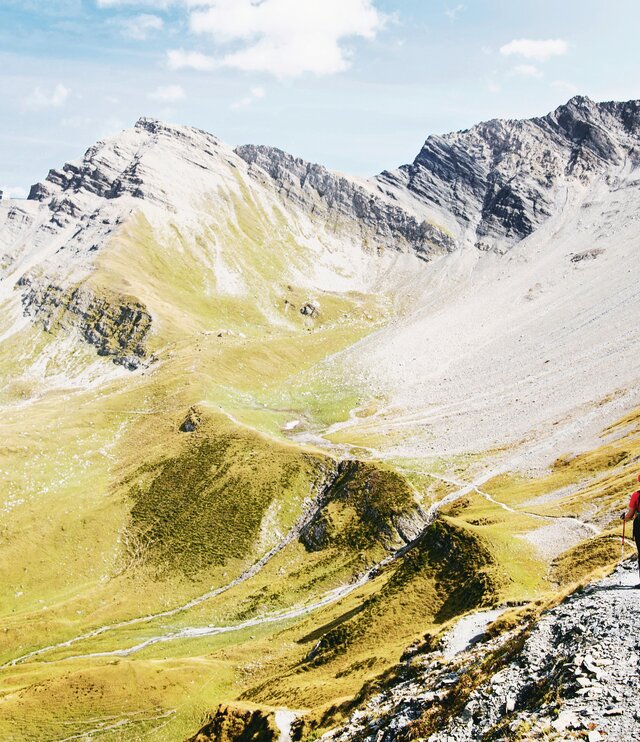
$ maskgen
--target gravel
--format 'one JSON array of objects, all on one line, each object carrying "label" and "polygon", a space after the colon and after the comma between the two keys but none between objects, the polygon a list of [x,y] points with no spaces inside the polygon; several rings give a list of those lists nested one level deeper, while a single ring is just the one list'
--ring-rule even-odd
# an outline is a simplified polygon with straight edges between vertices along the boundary
[{"label": "gravel", "polygon": [[[475,688],[457,714],[448,719],[443,714],[441,727],[427,738],[429,742],[464,742],[487,739],[506,742],[515,738],[555,740],[581,739],[595,742],[602,740],[625,742],[640,739],[640,696],[638,692],[640,671],[640,590],[634,588],[639,581],[635,558],[625,562],[608,577],[577,591],[556,607],[544,613],[529,631],[522,647],[510,655],[491,677]],[[410,724],[453,692],[466,671],[518,636],[524,626],[497,638],[478,642],[450,659],[434,652],[413,658],[400,682],[368,701],[365,707],[356,711],[345,726],[326,735],[323,739],[345,742],[349,740],[387,742],[407,740]]]}]

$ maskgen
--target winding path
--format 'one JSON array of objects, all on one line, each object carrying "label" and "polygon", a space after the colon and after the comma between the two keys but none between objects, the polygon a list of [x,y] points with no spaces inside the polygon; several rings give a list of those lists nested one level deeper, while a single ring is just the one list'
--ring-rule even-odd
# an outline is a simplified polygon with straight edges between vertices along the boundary
[{"label": "winding path", "polygon": [[[455,485],[457,489],[431,505],[426,514],[423,527],[416,538],[382,560],[352,582],[333,589],[314,602],[276,613],[257,617],[241,623],[225,626],[190,627],[152,637],[130,647],[102,652],[76,655],[65,659],[74,659],[83,657],[128,656],[156,643],[199,637],[212,636],[299,617],[324,607],[345,597],[377,575],[381,570],[413,548],[424,532],[435,519],[441,508],[454,502],[470,492],[475,492],[492,503],[510,512],[524,514],[538,519],[567,521],[574,528],[586,529],[597,535],[601,531],[595,526],[577,519],[563,516],[545,516],[516,509],[497,500],[479,488],[487,481],[506,470],[506,465],[485,472],[470,483],[465,483],[428,472],[424,473],[438,480]],[[229,590],[258,574],[271,559],[298,536],[300,532],[322,505],[321,492],[285,537],[260,559],[239,576],[227,584],[203,594],[180,606],[161,612],[102,626],[67,640],[37,649],[13,659],[0,666],[0,670],[23,663],[33,658],[118,629],[149,622],[155,619],[170,617],[186,611]]]},{"label": "winding path", "polygon": [[[237,624],[219,627],[213,626],[191,627],[153,637],[127,648],[97,653],[74,655],[65,659],[76,659],[81,657],[128,656],[156,643],[175,640],[217,635],[303,616],[339,600],[365,584],[387,566],[405,554],[418,542],[425,530],[434,520],[440,508],[465,494],[476,486],[474,482],[434,503],[428,510],[423,527],[416,538],[386,557],[350,583],[333,589],[311,604],[295,607],[285,611],[259,617]],[[236,579],[225,585],[208,592],[178,607],[165,611],[102,626],[64,641],[37,649],[13,659],[0,666],[0,670],[26,662],[41,655],[71,646],[82,641],[94,638],[107,632],[152,621],[158,618],[170,617],[198,605],[223,593],[258,574],[271,558],[299,535],[300,531],[311,518],[319,506],[319,497],[296,524],[278,544]]]},{"label": "winding path", "polygon": [[236,578],[228,583],[205,593],[179,606],[164,611],[101,626],[77,636],[59,643],[43,647],[20,656],[0,665],[0,670],[19,664],[41,654],[60,648],[68,647],[78,642],[96,637],[107,632],[172,616],[184,612],[224,593],[258,574],[267,563],[298,536],[306,524],[311,520],[323,503],[322,498],[323,492],[320,492],[291,529],[276,545]]}]

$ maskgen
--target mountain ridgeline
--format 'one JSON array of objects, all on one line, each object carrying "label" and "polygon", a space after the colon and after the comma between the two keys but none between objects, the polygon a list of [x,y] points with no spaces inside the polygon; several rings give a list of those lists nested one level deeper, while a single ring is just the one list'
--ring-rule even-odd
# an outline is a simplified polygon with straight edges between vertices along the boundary
[{"label": "mountain ridgeline", "polygon": [[[33,186],[27,199],[0,199],[0,410],[3,420],[0,507],[0,738],[18,741],[96,738],[123,740],[372,740],[392,742],[426,738],[526,739],[528,724],[551,740],[576,720],[559,714],[597,687],[605,665],[572,656],[572,618],[564,608],[543,612],[620,559],[619,511],[640,458],[640,295],[636,279],[640,249],[640,101],[599,103],[577,96],[546,116],[520,121],[492,120],[462,131],[428,138],[413,162],[368,178],[343,175],[266,145],[229,146],[208,132],[146,118],[95,145]],[[603,701],[595,718],[609,738],[637,731],[632,720],[616,723]],[[539,648],[561,647],[562,662],[538,657]],[[484,641],[469,648],[469,639],[487,629]],[[557,616],[563,630],[548,638]]]},{"label": "mountain ridgeline", "polygon": [[[327,217],[350,216],[373,226],[380,234],[390,230],[393,237],[403,236],[414,249],[420,251],[424,235],[415,235],[417,225],[407,225],[404,208],[419,214],[421,208],[443,211],[456,225],[455,234],[473,240],[478,249],[505,249],[530,234],[562,205],[558,200],[559,192],[604,174],[614,175],[625,161],[632,167],[638,165],[640,128],[640,102],[597,104],[585,97],[577,96],[547,116],[521,121],[492,120],[462,131],[442,136],[430,136],[412,164],[381,173],[368,184],[375,186],[374,194],[342,177],[271,147],[241,146],[235,150],[242,158],[266,171],[286,198],[310,206],[319,199],[327,211]],[[460,245],[460,240],[432,239],[432,243],[450,251]]]}]

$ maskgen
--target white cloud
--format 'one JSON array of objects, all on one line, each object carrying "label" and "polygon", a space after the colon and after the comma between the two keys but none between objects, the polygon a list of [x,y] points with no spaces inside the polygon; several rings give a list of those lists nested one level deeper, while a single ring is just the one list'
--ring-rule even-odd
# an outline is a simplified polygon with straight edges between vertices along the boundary
[{"label": "white cloud", "polygon": [[67,100],[71,92],[71,90],[59,82],[51,92],[44,92],[40,87],[36,87],[32,93],[24,99],[24,103],[28,108],[35,109],[54,108],[61,107]]},{"label": "white cloud", "polygon": [[151,31],[159,31],[163,29],[164,25],[163,19],[157,15],[147,14],[140,14],[120,21],[120,25],[125,36],[132,39],[141,41],[145,40]]},{"label": "white cloud", "polygon": [[487,84],[487,91],[493,94],[497,94],[497,93],[501,92],[501,86],[494,82],[490,82],[488,83]]},{"label": "white cloud", "polygon": [[261,87],[253,87],[249,92],[249,94],[243,98],[231,104],[231,109],[238,109],[245,108],[252,104],[255,101],[264,98],[267,92]]},{"label": "white cloud", "polygon": [[183,88],[178,85],[170,85],[166,86],[159,86],[155,91],[148,93],[148,98],[152,100],[164,102],[175,102],[183,99],[185,95]]},{"label": "white cloud", "polygon": [[459,4],[453,8],[444,10],[446,16],[448,17],[450,21],[455,21],[457,17],[465,8],[464,4]]},{"label": "white cloud", "polygon": [[565,40],[559,39],[536,40],[530,39],[516,39],[500,47],[500,53],[505,56],[517,55],[529,59],[533,59],[541,62],[545,61],[554,56],[561,56],[567,53],[568,49],[568,44]]},{"label": "white cloud", "polygon": [[578,89],[577,86],[570,82],[562,80],[555,80],[550,84],[555,88],[564,93],[570,96],[572,96],[578,93]]},{"label": "white cloud", "polygon": [[190,5],[200,6],[190,15],[190,28],[194,33],[210,35],[216,44],[236,43],[241,47],[222,56],[221,63],[226,66],[252,72],[266,72],[281,78],[298,76],[307,72],[319,75],[333,74],[348,68],[350,53],[341,45],[345,39],[357,37],[372,40],[388,19],[374,7],[371,0],[265,0],[259,3],[252,0],[186,0]]},{"label": "white cloud", "polygon": [[96,0],[96,3],[99,8],[114,8],[130,6],[145,7],[160,10],[165,10],[171,5],[175,4],[176,0]]},{"label": "white cloud", "polygon": [[92,119],[90,117],[81,115],[72,116],[63,118],[60,122],[61,126],[66,128],[77,129],[82,128],[88,126],[92,123]]},{"label": "white cloud", "polygon": [[201,71],[212,71],[218,64],[214,58],[201,53],[193,51],[189,52],[181,49],[167,51],[167,63],[169,68],[173,70],[190,69]]},{"label": "white cloud", "polygon": [[0,190],[3,194],[3,198],[8,199],[17,198],[22,199],[26,198],[28,194],[28,190],[21,186],[16,186],[0,185]]},{"label": "white cloud", "polygon": [[518,65],[513,68],[513,74],[521,77],[538,78],[542,77],[543,73],[534,65],[522,64],[523,65]]}]

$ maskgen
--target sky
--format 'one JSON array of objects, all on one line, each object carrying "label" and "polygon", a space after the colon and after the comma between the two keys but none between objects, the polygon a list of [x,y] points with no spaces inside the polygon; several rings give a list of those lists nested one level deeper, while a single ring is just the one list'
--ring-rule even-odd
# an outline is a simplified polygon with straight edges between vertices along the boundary
[{"label": "sky", "polygon": [[428,135],[466,128],[489,118],[519,118],[545,114],[578,93],[599,101],[640,98],[639,2],[633,0],[259,0],[0,0],[0,187],[6,196],[25,197],[29,186],[66,161],[78,159],[92,143],[133,125],[143,115],[206,129],[231,144],[253,143],[274,145],[296,155],[346,173],[368,175],[412,161]]}]

